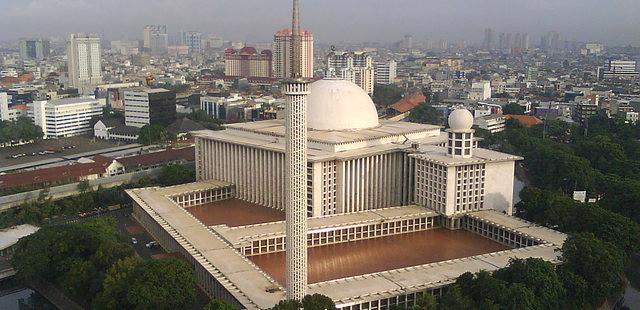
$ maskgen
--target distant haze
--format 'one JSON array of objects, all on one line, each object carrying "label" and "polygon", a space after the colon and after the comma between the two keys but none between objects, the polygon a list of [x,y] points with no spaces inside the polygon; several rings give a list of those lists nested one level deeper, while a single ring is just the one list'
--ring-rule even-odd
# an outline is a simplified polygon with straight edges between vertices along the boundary
[{"label": "distant haze", "polygon": [[[482,43],[484,28],[491,27],[497,32],[528,32],[533,43],[537,43],[540,34],[555,30],[561,34],[562,39],[582,41],[599,41],[609,44],[624,45],[629,44],[640,45],[640,0],[634,0],[387,0],[301,0],[303,27],[313,32],[318,42],[391,42],[399,40],[404,34],[411,34],[416,42],[428,39],[466,40],[472,43]],[[144,24],[167,24],[170,34],[183,30],[194,30],[236,41],[268,42],[277,29],[289,26],[291,0],[0,0],[0,40],[10,40],[22,37],[61,36],[69,32],[97,32],[109,39],[140,39]]]}]

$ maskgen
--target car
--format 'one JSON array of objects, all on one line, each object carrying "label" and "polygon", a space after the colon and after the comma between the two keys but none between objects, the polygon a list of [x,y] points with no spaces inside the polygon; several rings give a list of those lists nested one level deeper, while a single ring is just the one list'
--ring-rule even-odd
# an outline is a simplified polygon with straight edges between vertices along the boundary
[{"label": "car", "polygon": [[132,244],[136,245],[138,243],[137,239],[132,237],[131,240]]},{"label": "car", "polygon": [[156,241],[152,241],[146,244],[147,249],[148,248],[151,248],[156,246],[158,245]]}]

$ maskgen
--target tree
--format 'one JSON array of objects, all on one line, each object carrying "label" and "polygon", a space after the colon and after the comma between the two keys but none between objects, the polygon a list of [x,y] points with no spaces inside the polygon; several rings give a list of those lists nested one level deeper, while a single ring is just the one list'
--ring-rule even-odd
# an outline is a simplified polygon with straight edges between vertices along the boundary
[{"label": "tree", "polygon": [[276,305],[271,310],[295,310],[299,309],[310,310],[331,310],[336,309],[335,305],[332,299],[324,295],[320,294],[315,294],[311,295],[306,295],[302,301],[294,300],[282,300]]},{"label": "tree", "polygon": [[[565,296],[565,291],[562,283],[552,264],[539,258],[529,258],[525,259],[511,259],[508,267],[498,270],[494,274],[495,277],[508,283],[512,283],[510,290],[520,291],[524,293],[526,289],[531,291],[531,296],[526,296],[521,294],[522,298],[527,298],[527,304],[529,304],[531,309],[541,308],[548,309],[560,308],[561,304]],[[524,287],[514,285],[520,284]],[[510,301],[516,302],[514,299]]]},{"label": "tree", "polygon": [[237,308],[219,299],[213,299],[202,309],[205,310],[237,310]]},{"label": "tree", "polygon": [[473,302],[469,296],[463,293],[461,289],[456,285],[452,285],[448,291],[441,297],[438,308],[442,310],[464,310],[473,309]]},{"label": "tree", "polygon": [[437,302],[435,298],[432,294],[428,293],[424,292],[426,293],[423,293],[418,297],[414,306],[407,308],[410,310],[436,310],[437,308]]},{"label": "tree", "polygon": [[271,309],[272,310],[295,310],[302,309],[302,307],[303,307],[301,302],[296,300],[282,300]]},{"label": "tree", "polygon": [[138,142],[145,145],[149,145],[157,143],[163,142],[169,139],[169,135],[165,128],[159,125],[146,125],[140,129],[138,138]]},{"label": "tree", "polygon": [[192,170],[186,168],[182,165],[171,165],[163,167],[159,176],[158,179],[163,186],[168,186],[186,183],[193,182],[195,181],[195,172]]},{"label": "tree", "polygon": [[385,85],[380,84],[376,84],[374,87],[373,100],[376,104],[386,106],[390,105],[402,99],[403,90],[397,86],[393,84]]},{"label": "tree", "polygon": [[332,299],[324,295],[318,294],[317,293],[312,295],[307,295],[303,298],[302,303],[304,310],[332,310],[336,309],[335,304]]},{"label": "tree", "polygon": [[504,106],[502,110],[503,110],[503,114],[508,115],[524,115],[525,113],[525,108],[516,103],[512,102]]},{"label": "tree", "polygon": [[91,186],[88,180],[83,180],[78,183],[77,188],[80,193],[84,193],[83,194],[91,190],[92,187]]},{"label": "tree", "polygon": [[432,124],[438,125],[443,123],[443,118],[441,113],[437,110],[427,103],[423,103],[418,106],[410,111],[408,118],[409,121],[417,123]]},{"label": "tree", "polygon": [[172,259],[146,261],[135,273],[135,276],[128,289],[127,297],[127,301],[132,308],[141,309],[174,309],[185,308],[192,304],[195,300],[196,294],[195,288],[196,284],[196,279],[190,266],[184,261]]},{"label": "tree", "polygon": [[594,306],[598,305],[607,298],[621,292],[623,288],[623,261],[621,253],[613,246],[597,239],[593,234],[586,233],[570,236],[564,243],[562,249],[562,258],[563,264],[561,268],[566,272],[571,273],[577,277],[582,278],[587,285],[586,299],[590,304]]},{"label": "tree", "polygon": [[103,289],[96,298],[93,305],[94,309],[126,309],[129,305],[127,299],[128,290],[130,285],[133,281],[142,262],[141,260],[136,257],[132,256],[120,260],[111,266],[107,272],[103,281]]}]

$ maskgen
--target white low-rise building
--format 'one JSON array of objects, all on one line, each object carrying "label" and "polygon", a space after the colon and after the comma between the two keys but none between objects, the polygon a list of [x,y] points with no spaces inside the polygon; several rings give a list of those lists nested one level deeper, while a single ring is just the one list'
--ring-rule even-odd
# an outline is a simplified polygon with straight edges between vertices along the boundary
[{"label": "white low-rise building", "polygon": [[495,114],[489,115],[475,118],[474,122],[477,127],[481,129],[489,131],[492,134],[504,131],[506,128],[506,119],[504,115]]},{"label": "white low-rise building", "polygon": [[27,115],[33,119],[33,123],[41,127],[44,134],[44,138],[51,138],[68,137],[91,132],[92,128],[91,119],[94,117],[101,116],[106,105],[105,99],[96,99],[92,97],[82,97],[78,98],[69,98],[57,100],[43,101],[35,101],[29,105],[30,109]]}]

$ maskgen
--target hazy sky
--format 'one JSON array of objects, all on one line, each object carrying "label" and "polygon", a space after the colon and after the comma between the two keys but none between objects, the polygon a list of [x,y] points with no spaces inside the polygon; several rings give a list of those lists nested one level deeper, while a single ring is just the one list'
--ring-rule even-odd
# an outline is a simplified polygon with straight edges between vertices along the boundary
[{"label": "hazy sky", "polygon": [[[491,27],[498,32],[529,32],[533,43],[537,42],[540,34],[555,29],[566,39],[587,41],[596,40],[611,44],[629,44],[640,45],[640,0],[388,0],[301,0],[303,27],[313,31],[316,41],[328,43],[350,41],[357,42],[370,41],[391,42],[410,32],[416,40],[447,38],[451,40],[465,39],[471,42],[481,42],[484,28]],[[197,30],[207,34],[219,35],[226,39],[259,42],[270,41],[275,30],[289,25],[291,0],[0,0],[0,40],[37,36],[56,36],[71,32],[101,32],[109,39],[139,39],[144,24],[167,24],[170,34],[183,30]]]}]

